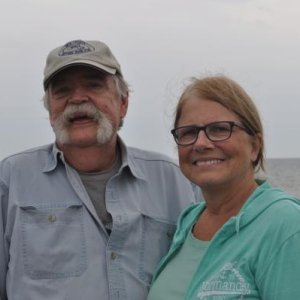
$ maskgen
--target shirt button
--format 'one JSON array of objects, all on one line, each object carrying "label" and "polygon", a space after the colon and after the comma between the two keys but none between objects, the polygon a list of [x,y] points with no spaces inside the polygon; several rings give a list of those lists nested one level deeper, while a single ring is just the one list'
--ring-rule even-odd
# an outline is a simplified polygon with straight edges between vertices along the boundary
[{"label": "shirt button", "polygon": [[49,224],[50,223],[54,223],[57,219],[56,215],[52,215],[51,213],[48,217]]},{"label": "shirt button", "polygon": [[111,252],[111,259],[113,260],[117,258],[117,254],[115,252]]}]

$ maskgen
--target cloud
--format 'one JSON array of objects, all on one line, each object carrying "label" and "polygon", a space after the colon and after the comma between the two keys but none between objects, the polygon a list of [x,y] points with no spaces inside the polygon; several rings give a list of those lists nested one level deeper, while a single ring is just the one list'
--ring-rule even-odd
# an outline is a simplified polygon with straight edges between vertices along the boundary
[{"label": "cloud", "polygon": [[[300,22],[298,15],[300,4],[295,0],[193,0],[151,0],[147,1],[133,0],[123,1],[85,0],[42,0],[11,0],[2,2],[0,14],[1,58],[1,84],[0,134],[2,141],[0,157],[34,146],[53,141],[53,135],[47,119],[47,115],[40,100],[42,96],[42,74],[46,56],[51,49],[72,39],[100,39],[108,44],[121,63],[126,79],[131,83],[133,92],[130,98],[129,113],[121,133],[126,139],[127,143],[140,147],[164,152],[174,156],[174,144],[169,133],[172,122],[172,112],[186,78],[209,72],[213,73],[222,72],[239,81],[253,97],[262,113],[267,137],[267,152],[270,157],[299,156],[300,144],[289,129],[293,122],[294,128],[300,126],[298,117],[300,93],[298,87],[300,62],[298,58],[300,47],[299,34]],[[289,145],[289,151],[278,145],[283,138]]]}]

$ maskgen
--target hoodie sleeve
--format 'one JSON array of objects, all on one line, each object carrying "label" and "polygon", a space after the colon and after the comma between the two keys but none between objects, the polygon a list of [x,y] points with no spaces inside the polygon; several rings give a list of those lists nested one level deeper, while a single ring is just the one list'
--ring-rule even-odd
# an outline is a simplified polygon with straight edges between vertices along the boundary
[{"label": "hoodie sleeve", "polygon": [[262,300],[292,300],[299,299],[300,291],[300,286],[299,282],[300,274],[300,231],[290,236],[278,249],[274,249],[275,254],[270,263],[266,268],[266,271],[259,277],[258,284]]}]

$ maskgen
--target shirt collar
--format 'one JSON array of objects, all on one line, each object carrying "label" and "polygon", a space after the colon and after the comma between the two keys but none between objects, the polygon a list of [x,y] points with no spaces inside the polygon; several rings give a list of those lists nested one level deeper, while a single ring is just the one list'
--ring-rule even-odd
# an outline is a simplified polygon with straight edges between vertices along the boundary
[{"label": "shirt collar", "polygon": [[127,147],[122,139],[118,136],[118,143],[120,147],[122,158],[122,164],[120,169],[120,173],[121,172],[127,168],[128,168],[132,175],[137,178],[144,180],[146,180],[144,175],[142,171],[137,164],[136,164],[132,154]]},{"label": "shirt collar", "polygon": [[[119,172],[119,173],[123,172],[127,168],[128,168],[132,175],[137,178],[145,180],[145,178],[142,171],[136,163],[132,155],[128,149],[128,148],[122,139],[118,136],[118,140],[117,141],[120,147],[121,152],[122,162]],[[66,164],[63,152],[59,149],[55,143],[54,142],[50,148],[48,158],[43,168],[43,172],[50,172],[54,170],[57,166],[60,160],[63,164]]]},{"label": "shirt collar", "polygon": [[43,172],[50,172],[54,170],[57,166],[58,165],[58,161],[61,160],[64,164],[65,162],[62,150],[59,150],[59,149],[55,143],[50,147],[50,148],[47,161],[46,161],[44,166],[43,168]]}]

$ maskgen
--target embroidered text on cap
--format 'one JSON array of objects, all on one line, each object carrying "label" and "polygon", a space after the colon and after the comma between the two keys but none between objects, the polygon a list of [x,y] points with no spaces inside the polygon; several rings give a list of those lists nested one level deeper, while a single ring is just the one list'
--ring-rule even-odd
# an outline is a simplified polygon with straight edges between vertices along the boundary
[{"label": "embroidered text on cap", "polygon": [[91,45],[81,40],[74,40],[76,41],[72,41],[65,44],[59,52],[58,55],[61,56],[73,55],[80,54],[84,53],[91,52],[95,51],[95,48]]}]

